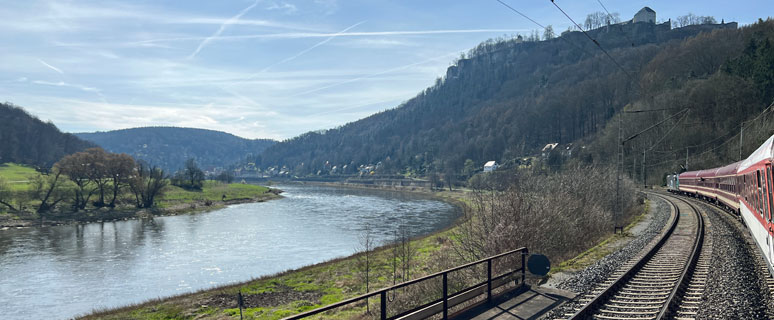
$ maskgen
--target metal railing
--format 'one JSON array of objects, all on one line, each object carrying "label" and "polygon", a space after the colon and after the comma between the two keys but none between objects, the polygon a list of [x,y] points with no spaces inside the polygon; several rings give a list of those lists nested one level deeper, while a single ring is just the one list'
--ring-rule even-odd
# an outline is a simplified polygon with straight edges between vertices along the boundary
[{"label": "metal railing", "polygon": [[[520,284],[524,284],[526,273],[525,265],[528,252],[527,248],[523,247],[449,269],[423,277],[398,284],[319,308],[282,319],[285,320],[292,320],[305,318],[338,308],[364,302],[368,303],[367,299],[378,296],[380,301],[380,314],[379,319],[386,320],[401,318],[422,319],[442,312],[443,319],[447,319],[449,310],[456,306],[469,301],[481,295],[486,294],[486,302],[491,301],[493,290],[510,282],[510,277],[520,272]],[[388,293],[408,286],[432,281],[441,277],[441,298],[430,301],[388,317],[388,303],[395,298],[388,298]],[[453,293],[449,293],[449,275],[454,272],[473,269],[486,263],[486,280],[478,283],[459,288]],[[493,264],[498,265],[496,260],[514,256],[520,254],[520,267],[493,276]],[[500,261],[499,265],[509,265],[508,261]]]}]

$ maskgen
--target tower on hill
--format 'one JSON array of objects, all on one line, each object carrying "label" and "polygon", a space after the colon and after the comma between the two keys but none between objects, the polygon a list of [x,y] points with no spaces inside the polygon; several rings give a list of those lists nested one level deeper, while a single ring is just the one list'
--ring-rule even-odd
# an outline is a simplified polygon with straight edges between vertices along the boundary
[{"label": "tower on hill", "polygon": [[655,23],[656,21],[656,12],[652,9],[646,6],[637,12],[632,20],[632,22],[636,23],[639,22],[644,22]]}]

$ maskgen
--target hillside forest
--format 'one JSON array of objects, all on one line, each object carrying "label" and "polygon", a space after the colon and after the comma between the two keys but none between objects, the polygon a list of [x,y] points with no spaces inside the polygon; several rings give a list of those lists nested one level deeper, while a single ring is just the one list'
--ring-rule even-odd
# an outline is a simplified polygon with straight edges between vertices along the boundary
[{"label": "hillside forest", "polygon": [[39,168],[49,168],[63,156],[97,146],[92,143],[84,141],[69,133],[63,133],[51,122],[45,122],[31,115],[24,110],[9,103],[0,103],[0,151],[0,163],[10,162],[27,164]]},{"label": "hillside forest", "polygon": [[183,164],[189,159],[194,158],[203,169],[212,172],[216,168],[224,169],[241,162],[247,158],[259,154],[277,141],[269,139],[246,139],[224,132],[202,129],[170,127],[143,127],[102,132],[86,133],[76,133],[80,138],[94,143],[111,152],[128,154],[135,158],[157,166],[169,172],[173,172],[183,168]]},{"label": "hillside forest", "polygon": [[[333,129],[306,133],[269,147],[254,160],[264,167],[283,167],[299,176],[355,173],[358,166],[375,165],[378,173],[423,176],[447,172],[468,176],[491,160],[506,164],[519,164],[524,158],[540,154],[545,145],[556,143],[558,147],[546,155],[548,166],[557,167],[569,162],[614,163],[618,135],[619,117],[623,117],[623,136],[629,137],[656,123],[663,122],[625,144],[625,168],[633,178],[641,179],[643,150],[650,183],[660,183],[663,174],[681,169],[688,148],[689,167],[720,165],[738,159],[738,145],[727,144],[725,149],[712,149],[739,132],[740,124],[757,116],[774,101],[774,83],[771,72],[774,68],[774,21],[770,19],[739,28],[736,23],[715,23],[714,19],[702,19],[702,23],[671,29],[669,24],[629,23],[606,25],[588,32],[612,57],[607,56],[579,31],[569,31],[556,38],[549,34],[545,40],[514,38],[489,39],[460,57],[435,84],[397,107]],[[771,134],[771,129],[761,129],[759,134],[750,134],[743,149],[749,153]],[[330,171],[334,166],[349,170]],[[707,137],[719,139],[708,144]]]}]

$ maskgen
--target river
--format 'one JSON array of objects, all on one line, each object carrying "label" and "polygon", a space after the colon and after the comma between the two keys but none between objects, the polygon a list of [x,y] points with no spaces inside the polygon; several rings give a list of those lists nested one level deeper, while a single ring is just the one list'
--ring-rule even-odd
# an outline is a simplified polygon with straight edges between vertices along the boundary
[{"label": "river", "polygon": [[360,239],[367,225],[378,243],[385,243],[401,224],[409,225],[414,235],[424,235],[449,226],[460,214],[459,209],[447,203],[412,194],[375,190],[366,190],[296,184],[276,186],[285,191],[284,198],[261,203],[240,204],[207,213],[162,217],[151,219],[38,228],[13,229],[0,231],[0,314],[3,319],[66,319],[98,309],[115,307],[250,279],[349,255],[358,250]]}]

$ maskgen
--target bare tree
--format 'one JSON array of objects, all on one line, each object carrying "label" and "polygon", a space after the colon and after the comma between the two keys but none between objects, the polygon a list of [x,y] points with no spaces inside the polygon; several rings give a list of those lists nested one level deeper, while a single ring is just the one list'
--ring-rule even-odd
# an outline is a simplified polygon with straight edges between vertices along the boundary
[{"label": "bare tree", "polygon": [[555,37],[555,33],[552,26],[548,24],[544,30],[543,36],[543,40],[549,40],[554,38]]},{"label": "bare tree", "polygon": [[165,187],[167,186],[168,182],[167,178],[163,170],[157,167],[152,167],[140,161],[135,167],[133,175],[128,181],[129,188],[135,196],[136,206],[139,208],[149,208],[153,206],[156,198],[162,195]]},{"label": "bare tree", "polygon": [[36,211],[42,219],[44,214],[50,211],[58,204],[66,199],[70,191],[66,186],[62,174],[62,170],[55,166],[51,170],[49,173],[36,176],[32,180],[32,193],[34,199],[40,201],[40,203],[37,207]]},{"label": "bare tree", "polygon": [[0,204],[4,205],[13,211],[16,211],[16,208],[12,204],[13,194],[10,188],[10,186],[4,178],[0,177]]},{"label": "bare tree", "polygon": [[[365,283],[365,293],[370,292],[370,276],[373,250],[375,246],[375,243],[370,224],[366,223],[359,237],[359,246],[358,250],[360,253],[357,257],[357,264],[361,281]],[[368,299],[366,299],[366,304],[367,312],[370,313],[370,309]]]},{"label": "bare tree", "polygon": [[107,161],[105,169],[106,176],[109,178],[112,183],[112,197],[108,207],[115,207],[117,199],[121,189],[129,184],[132,175],[135,167],[135,161],[131,156],[124,154],[109,154],[107,157]]},{"label": "bare tree", "polygon": [[73,207],[74,211],[85,209],[91,196],[99,189],[95,182],[97,178],[98,174],[96,169],[99,165],[95,162],[96,158],[92,155],[98,152],[99,148],[94,148],[66,156],[59,161],[55,166],[59,168],[77,187],[73,193]]},{"label": "bare tree", "polygon": [[698,16],[692,13],[688,13],[687,15],[679,16],[674,20],[677,27],[683,27],[691,25],[708,24],[716,24],[717,22],[715,18],[711,16]]},{"label": "bare tree", "polygon": [[[461,225],[456,236],[458,243],[455,248],[462,259],[470,261],[482,258],[524,246],[535,252],[541,252],[553,259],[560,259],[572,256],[591,246],[602,237],[613,232],[612,210],[615,199],[614,184],[607,183],[615,178],[609,169],[590,166],[573,166],[562,171],[550,174],[525,170],[512,175],[506,189],[475,190],[472,194],[473,199],[465,212],[465,223]],[[624,212],[629,213],[633,203],[633,185],[625,180],[623,193]]]}]

